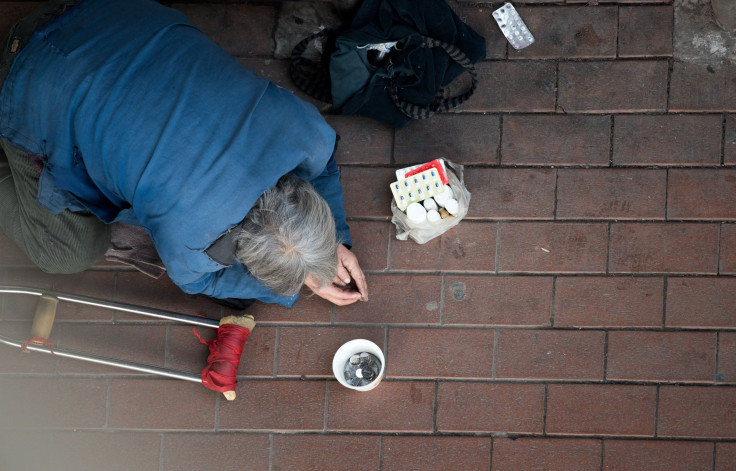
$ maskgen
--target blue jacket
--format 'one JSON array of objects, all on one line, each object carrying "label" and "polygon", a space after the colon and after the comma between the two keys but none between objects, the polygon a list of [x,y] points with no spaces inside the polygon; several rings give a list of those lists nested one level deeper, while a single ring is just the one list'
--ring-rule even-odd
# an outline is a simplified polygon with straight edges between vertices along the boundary
[{"label": "blue jacket", "polygon": [[105,222],[120,221],[145,227],[151,236],[172,280],[187,293],[201,293],[220,298],[252,298],[291,306],[298,297],[279,297],[253,278],[238,261],[228,268],[214,261],[204,251],[223,233],[240,222],[261,194],[290,172],[311,182],[332,208],[340,238],[350,244],[336,164],[327,166],[335,146],[335,134],[314,107],[246,69],[192,25],[182,13],[149,0],[85,0],[37,32],[16,58],[0,93],[0,135],[14,145],[44,158],[45,166],[40,178],[37,201],[52,212],[89,210]]}]

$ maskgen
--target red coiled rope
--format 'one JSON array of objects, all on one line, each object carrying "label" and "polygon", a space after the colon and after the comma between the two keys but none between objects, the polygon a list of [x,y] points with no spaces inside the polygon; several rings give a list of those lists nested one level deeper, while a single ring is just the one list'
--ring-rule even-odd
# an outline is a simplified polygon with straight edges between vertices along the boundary
[{"label": "red coiled rope", "polygon": [[203,385],[212,390],[220,392],[235,391],[237,373],[244,345],[250,333],[247,328],[233,324],[224,324],[219,327],[215,338],[209,341],[204,340],[195,332],[200,341],[209,346],[210,353],[207,359],[207,366],[202,370],[201,375]]}]

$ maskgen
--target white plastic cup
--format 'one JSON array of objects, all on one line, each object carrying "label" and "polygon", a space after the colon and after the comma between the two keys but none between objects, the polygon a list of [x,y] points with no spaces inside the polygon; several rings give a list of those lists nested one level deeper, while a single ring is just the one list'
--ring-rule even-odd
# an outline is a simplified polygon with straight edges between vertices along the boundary
[{"label": "white plastic cup", "polygon": [[454,197],[454,193],[452,189],[449,185],[445,185],[443,192],[435,195],[434,198],[437,204],[441,207],[445,207],[446,201]]},{"label": "white plastic cup", "polygon": [[433,224],[437,223],[441,221],[441,216],[437,210],[431,210],[427,212],[427,219],[429,223]]},{"label": "white plastic cup", "polygon": [[453,198],[449,199],[445,202],[445,209],[453,216],[458,214],[459,210],[459,205],[458,201]]},{"label": "white plastic cup", "polygon": [[434,199],[430,197],[430,198],[424,200],[423,203],[424,208],[429,212],[430,211],[439,209],[438,208],[438,206]]},{"label": "white plastic cup", "polygon": [[406,212],[409,223],[416,225],[424,223],[426,220],[427,215],[427,211],[422,204],[414,202],[416,203],[412,203],[407,207]]},{"label": "white plastic cup", "polygon": [[[382,350],[374,343],[368,340],[362,339],[356,339],[343,344],[337,351],[334,356],[332,365],[334,374],[339,383],[348,388],[360,391],[368,391],[373,389],[380,383],[383,378],[385,370],[385,359]],[[355,386],[351,385],[345,380],[344,373],[345,365],[352,355],[366,352],[374,355],[381,361],[381,368],[378,377],[372,382],[364,386]]]}]

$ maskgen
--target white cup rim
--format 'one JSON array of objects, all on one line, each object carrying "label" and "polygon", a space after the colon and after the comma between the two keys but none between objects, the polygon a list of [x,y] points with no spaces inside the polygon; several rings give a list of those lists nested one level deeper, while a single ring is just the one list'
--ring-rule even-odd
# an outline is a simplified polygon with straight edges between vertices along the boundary
[{"label": "white cup rim", "polygon": [[[383,378],[385,369],[385,358],[383,352],[380,347],[370,340],[362,339],[355,339],[345,343],[338,349],[333,358],[333,373],[338,382],[347,388],[359,391],[367,391],[376,387]],[[367,352],[375,355],[381,362],[381,368],[378,376],[374,381],[367,385],[363,386],[354,386],[349,384],[344,378],[344,369],[345,363],[353,354]]]}]

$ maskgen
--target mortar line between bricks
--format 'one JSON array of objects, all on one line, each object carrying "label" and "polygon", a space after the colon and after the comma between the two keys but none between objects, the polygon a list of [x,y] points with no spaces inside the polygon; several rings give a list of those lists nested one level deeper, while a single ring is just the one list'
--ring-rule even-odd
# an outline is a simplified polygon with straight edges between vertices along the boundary
[{"label": "mortar line between bricks", "polygon": [[716,275],[719,276],[721,275],[721,251],[722,235],[723,223],[718,224],[718,241],[716,249]]},{"label": "mortar line between bricks", "polygon": [[554,170],[555,180],[553,198],[553,206],[552,219],[557,222],[558,218],[558,203],[559,181],[559,169],[555,168]]},{"label": "mortar line between bricks", "polygon": [[659,408],[660,390],[660,386],[657,384],[655,392],[655,400],[654,419],[654,423],[653,438],[656,439],[658,438],[658,424]]},{"label": "mortar line between bricks", "polygon": [[670,100],[671,84],[671,80],[673,72],[674,62],[672,58],[668,58],[668,64],[666,88],[666,96],[665,109],[665,113],[670,113]]},{"label": "mortar line between bricks", "polygon": [[665,177],[664,200],[664,212],[663,217],[665,222],[675,222],[668,219],[668,210],[669,188],[669,184],[670,170],[668,167],[665,171]]},{"label": "mortar line between bricks", "polygon": [[544,389],[543,412],[542,435],[543,436],[547,437],[546,424],[548,404],[549,385],[545,383],[544,385]]},{"label": "mortar line between bricks", "polygon": [[607,383],[607,361],[609,342],[609,332],[607,329],[604,334],[604,341],[603,364],[603,381]]},{"label": "mortar line between bricks", "polygon": [[611,242],[611,236],[612,222],[608,222],[606,229],[607,234],[606,235],[606,243],[605,266],[605,275],[611,275],[610,268],[610,264]]},{"label": "mortar line between bricks", "polygon": [[488,471],[492,471],[493,469],[493,457],[495,442],[495,438],[493,437],[488,437],[490,438],[489,449],[489,464]]},{"label": "mortar line between bricks", "polygon": [[562,107],[559,102],[559,91],[560,85],[559,87],[560,77],[560,61],[557,59],[555,67],[555,94],[554,109],[557,114],[561,109],[564,115],[568,113]]},{"label": "mortar line between bricks", "polygon": [[433,402],[432,429],[432,433],[437,433],[438,431],[437,423],[438,401],[439,379],[434,381],[433,396]]},{"label": "mortar line between bricks", "polygon": [[493,347],[492,356],[491,378],[495,380],[497,377],[498,350],[499,336],[498,329],[494,329],[493,334],[493,339],[494,343]]},{"label": "mortar line between bricks", "polygon": [[668,283],[669,277],[664,275],[663,280],[663,288],[662,311],[662,317],[660,329],[666,329],[667,302]]},{"label": "mortar line between bricks", "polygon": [[611,113],[610,117],[609,140],[609,160],[608,167],[613,169],[614,163],[614,153],[615,119],[615,115]]},{"label": "mortar line between bricks", "polygon": [[713,374],[714,378],[714,384],[719,383],[719,350],[720,336],[720,332],[716,330],[715,349],[715,361],[714,370],[715,370]]},{"label": "mortar line between bricks", "polygon": [[727,113],[723,111],[722,116],[722,133],[720,159],[720,164],[722,167],[725,166],[725,156],[726,140],[727,118]]},{"label": "mortar line between bricks", "polygon": [[600,464],[599,471],[603,471],[605,451],[605,440],[600,440]]},{"label": "mortar line between bricks", "polygon": [[550,324],[550,327],[554,328],[555,316],[555,310],[556,290],[557,276],[554,276],[552,282],[551,295],[550,316],[549,320]]},{"label": "mortar line between bricks", "polygon": [[621,59],[620,54],[620,9],[621,7],[618,3],[616,6],[616,25],[615,29],[616,33],[616,39],[615,50],[616,48],[615,57],[617,59]]}]

